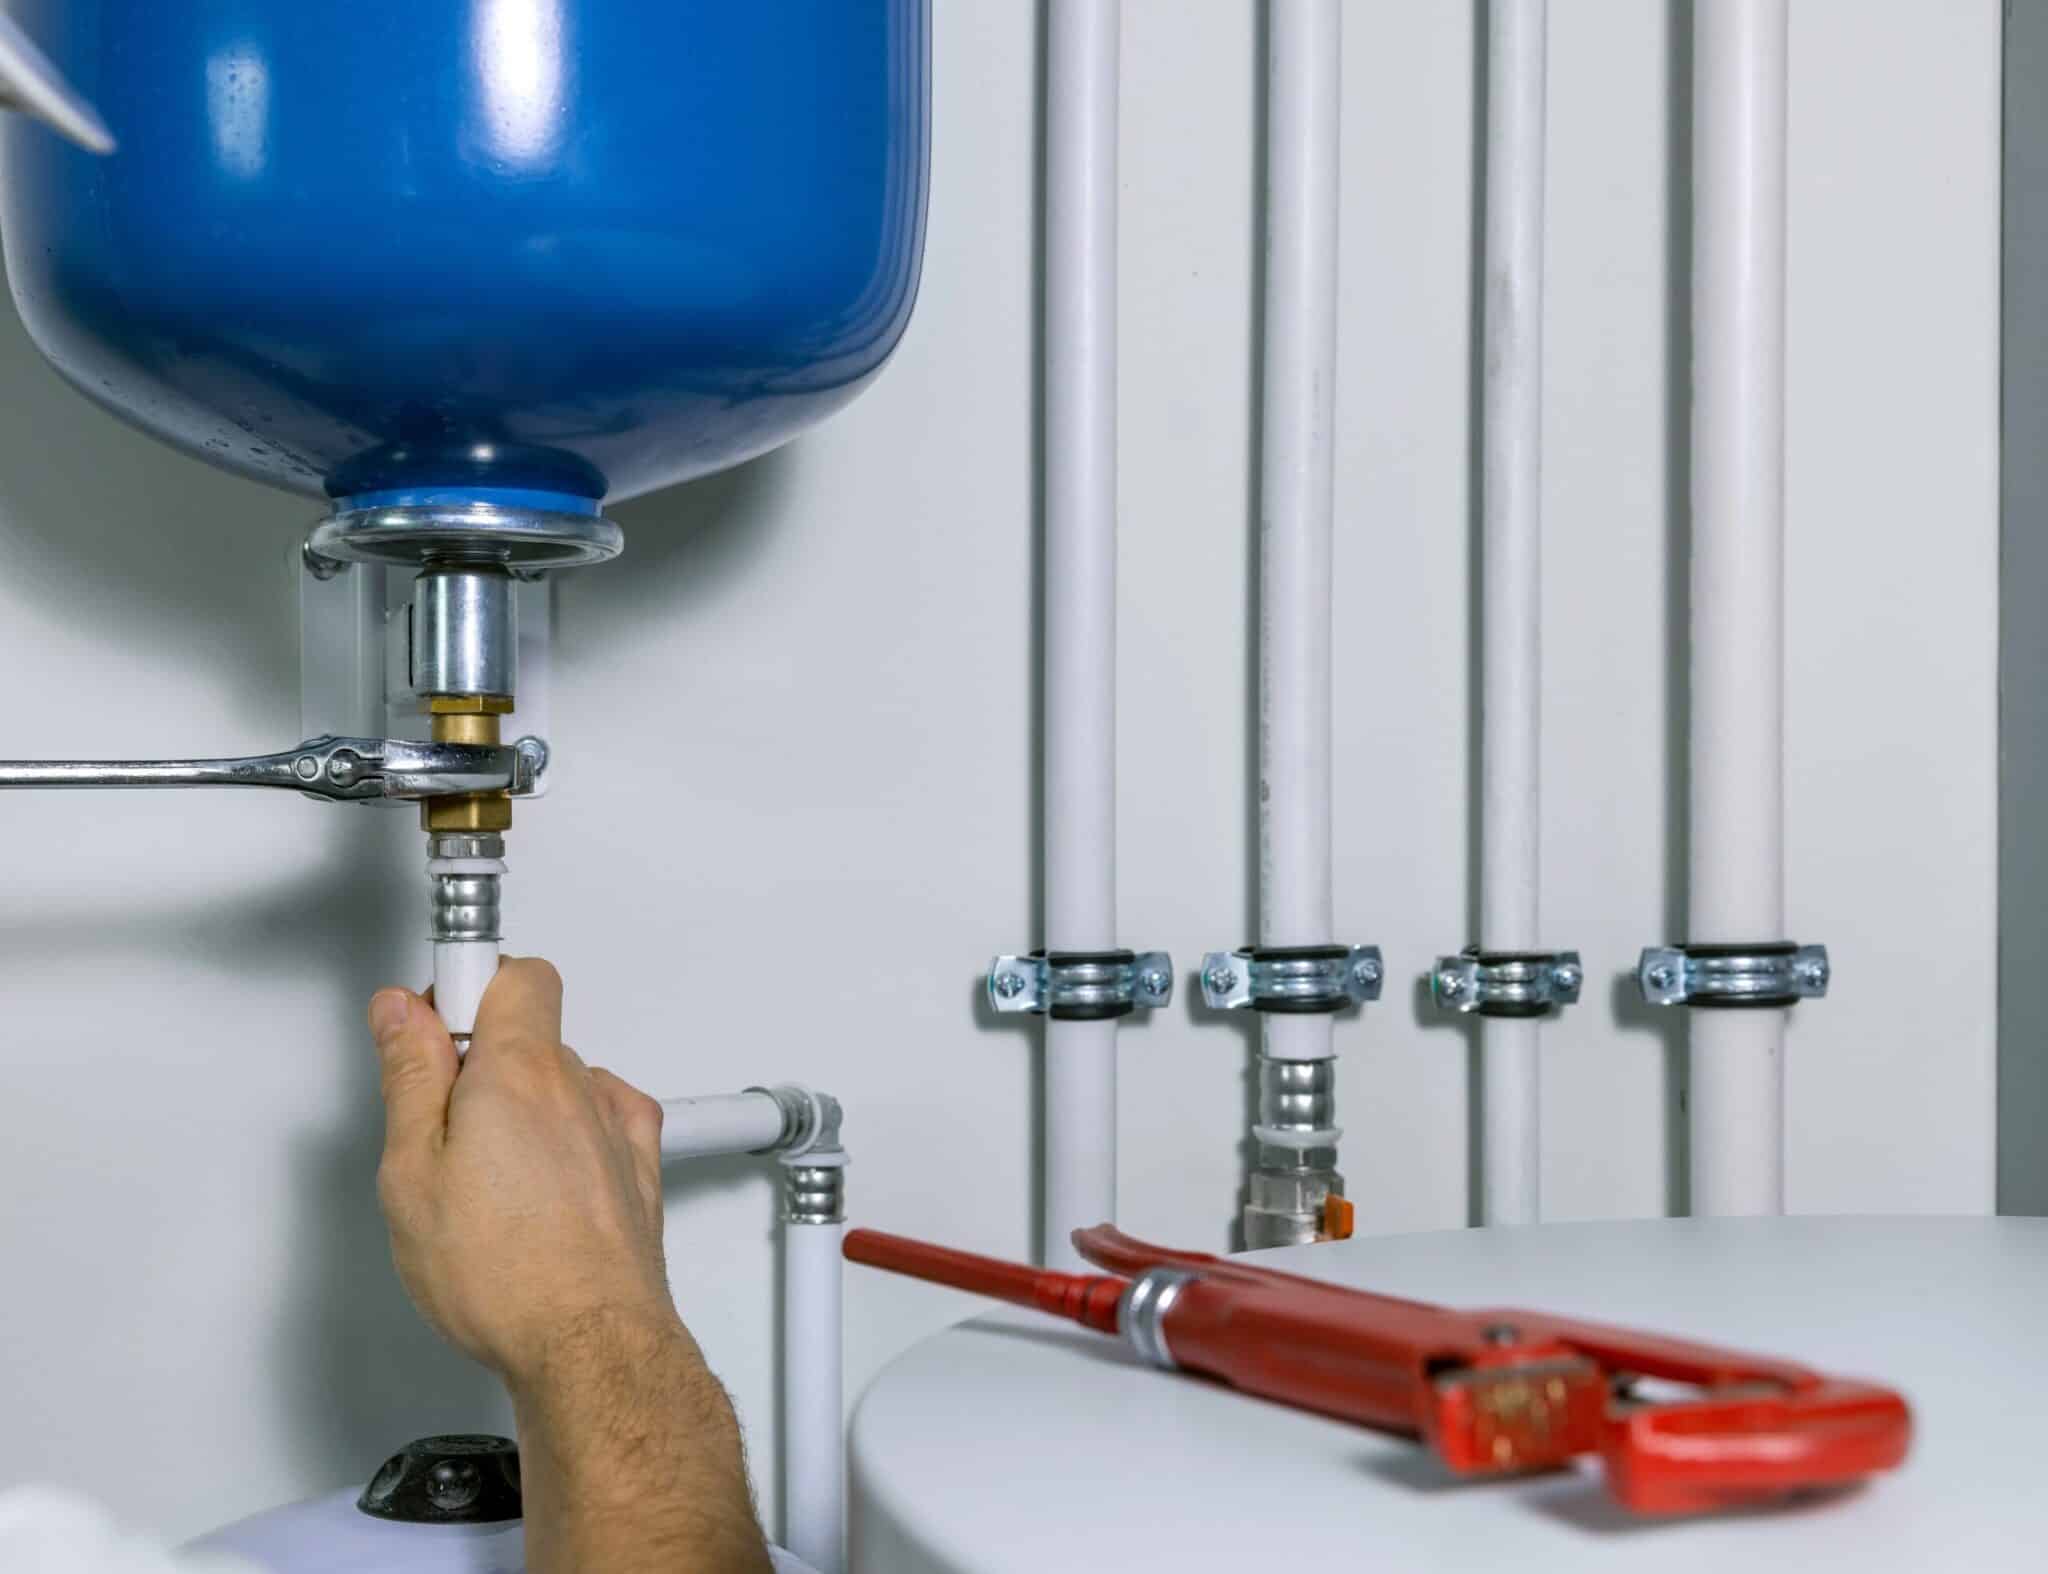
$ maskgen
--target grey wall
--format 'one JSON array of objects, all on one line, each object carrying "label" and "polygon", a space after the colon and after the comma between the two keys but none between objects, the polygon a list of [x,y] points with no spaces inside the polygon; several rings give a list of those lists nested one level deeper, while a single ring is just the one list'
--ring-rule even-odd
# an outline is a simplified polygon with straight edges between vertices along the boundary
[{"label": "grey wall", "polygon": [[[629,558],[561,582],[555,792],[523,814],[511,846],[507,943],[564,967],[572,1042],[664,1095],[809,1079],[846,1099],[856,1219],[1015,1255],[1031,1243],[1036,1038],[977,1014],[977,975],[991,952],[1033,944],[1035,17],[1026,3],[937,5],[932,222],[923,297],[898,361],[853,408],[775,457],[624,509]],[[370,1187],[380,1123],[360,1009],[375,984],[425,976],[419,840],[406,818],[260,797],[144,795],[0,798],[0,1478],[63,1478],[174,1535],[359,1475],[406,1435],[503,1419],[486,1380],[433,1345],[391,1279]],[[1793,8],[1788,797],[1791,908],[1800,936],[1835,948],[1837,988],[1791,1030],[1789,1196],[1798,1210],[1982,1210],[1990,1205],[1994,1044],[1998,11],[1995,0],[1798,0]],[[1678,1203],[1673,1028],[1632,1006],[1623,973],[1684,911],[1670,853],[1684,787],[1671,663],[1683,653],[1683,145],[1664,3],[1574,0],[1552,7],[1545,574],[1544,899],[1549,940],[1585,952],[1595,987],[1545,1039],[1545,1204],[1555,1218],[1656,1214]],[[1345,1169],[1366,1231],[1456,1227],[1468,1218],[1467,1036],[1421,1009],[1412,985],[1430,955],[1469,939],[1473,25],[1463,4],[1347,5],[1338,463],[1338,937],[1382,943],[1402,987],[1339,1032]],[[1194,957],[1249,933],[1248,639],[1257,55],[1253,4],[1127,0],[1122,187],[1120,898],[1124,939]],[[22,755],[272,748],[298,735],[293,630],[281,563],[309,508],[159,450],[62,387],[0,313],[0,739]],[[1239,1182],[1245,1040],[1182,1005],[1123,1036],[1121,1193],[1131,1229],[1200,1248],[1225,1245]],[[773,1457],[773,1185],[737,1163],[673,1178],[669,1250],[680,1303],[738,1400],[759,1463]],[[961,1299],[859,1271],[849,1276],[849,1384],[964,1309]]]}]

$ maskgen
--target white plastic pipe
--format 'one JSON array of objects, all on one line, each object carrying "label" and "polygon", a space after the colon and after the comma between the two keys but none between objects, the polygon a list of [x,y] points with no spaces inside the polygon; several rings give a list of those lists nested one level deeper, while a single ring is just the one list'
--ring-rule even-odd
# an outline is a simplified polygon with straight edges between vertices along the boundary
[{"label": "white plastic pipe", "polygon": [[[1482,668],[1480,945],[1489,952],[1539,950],[1541,491],[1541,422],[1547,0],[1491,0],[1488,6],[1482,400]],[[1539,1172],[1540,1069],[1537,1021],[1495,1018],[1482,1022],[1480,1219],[1487,1225],[1531,1224],[1540,1217]]]},{"label": "white plastic pipe", "polygon": [[[1700,943],[1768,942],[1785,938],[1783,886],[1783,524],[1786,214],[1787,0],[1715,0],[1695,7],[1689,941]],[[1783,1211],[1783,1011],[1690,1012],[1691,1199],[1696,1215],[1769,1214]]]},{"label": "white plastic pipe", "polygon": [[433,946],[435,1004],[452,1038],[464,1049],[472,1033],[480,1001],[499,967],[500,947],[497,941],[436,942]]},{"label": "white plastic pipe", "polygon": [[661,1150],[664,1161],[758,1152],[772,1147],[783,1138],[785,1119],[782,1108],[770,1094],[759,1090],[732,1094],[663,1100]]},{"label": "white plastic pipe", "polygon": [[[1044,334],[1044,898],[1046,947],[1054,952],[1115,949],[1116,228],[1120,0],[1050,0],[1047,25]],[[1046,1025],[1042,1258],[1049,1266],[1079,1266],[1068,1237],[1073,1229],[1114,1219],[1116,1170],[1116,1023],[1048,1021]]]},{"label": "white plastic pipe", "polygon": [[[1271,947],[1332,943],[1331,592],[1341,19],[1340,0],[1272,0],[1269,10],[1261,482],[1260,760],[1261,764],[1261,942]],[[1322,1059],[1332,1055],[1331,1016],[1262,1015],[1265,1053],[1275,1058]]]},{"label": "white plastic pipe", "polygon": [[842,1373],[842,1224],[785,1221],[781,1229],[784,1270],[783,1327],[784,1370],[780,1429],[783,1447],[784,1545],[821,1574],[839,1574],[843,1566],[844,1488],[844,1423]]}]

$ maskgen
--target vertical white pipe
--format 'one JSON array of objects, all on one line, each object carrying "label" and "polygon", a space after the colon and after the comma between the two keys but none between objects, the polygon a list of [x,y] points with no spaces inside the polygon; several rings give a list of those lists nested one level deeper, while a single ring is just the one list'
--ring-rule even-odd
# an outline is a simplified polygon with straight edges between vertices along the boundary
[{"label": "vertical white pipe", "polygon": [[843,1567],[844,1483],[844,1420],[842,1362],[843,1293],[841,1247],[843,1223],[786,1221],[782,1224],[784,1373],[780,1425],[783,1456],[784,1546],[820,1574],[839,1574]]},{"label": "vertical white pipe", "polygon": [[[1782,777],[1784,372],[1785,368],[1787,0],[1713,0],[1695,9],[1689,940],[1703,943],[1766,942],[1784,938]],[[1782,1010],[1690,1012],[1691,1191],[1695,1214],[1767,1214],[1783,1211]]]},{"label": "vertical white pipe", "polygon": [[500,946],[498,941],[458,941],[433,944],[434,988],[435,1004],[451,1036],[464,1050],[471,1036],[480,1002],[499,966]]},{"label": "vertical white pipe", "polygon": [[[1491,0],[1488,6],[1485,224],[1483,265],[1481,894],[1479,942],[1489,952],[1539,949],[1541,485],[1541,419],[1547,0]],[[1534,1223],[1539,1217],[1540,1030],[1535,1020],[1487,1019],[1482,1027],[1481,1218],[1486,1225]]]},{"label": "vertical white pipe", "polygon": [[[1341,25],[1340,0],[1275,0],[1269,5],[1260,560],[1261,943],[1272,947],[1333,943],[1331,800],[1331,585]],[[1264,1015],[1264,1053],[1282,1059],[1323,1059],[1333,1054],[1329,1015]]]},{"label": "vertical white pipe", "polygon": [[[1115,949],[1116,219],[1120,0],[1050,0],[1047,22],[1044,327],[1044,942],[1052,952]],[[1079,1265],[1068,1237],[1073,1229],[1114,1219],[1116,1170],[1116,1023],[1047,1021],[1045,1035],[1043,1260],[1054,1267]]]}]

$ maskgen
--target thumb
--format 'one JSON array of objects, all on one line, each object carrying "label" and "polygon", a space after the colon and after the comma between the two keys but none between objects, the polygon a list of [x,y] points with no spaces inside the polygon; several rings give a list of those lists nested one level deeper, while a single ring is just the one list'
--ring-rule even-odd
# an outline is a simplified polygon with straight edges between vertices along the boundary
[{"label": "thumb", "polygon": [[402,988],[380,990],[370,1002],[369,1019],[380,1061],[383,1098],[386,1106],[386,1154],[391,1155],[436,1148],[445,1132],[447,1106],[459,1064],[453,1043],[438,1015],[420,997]]}]

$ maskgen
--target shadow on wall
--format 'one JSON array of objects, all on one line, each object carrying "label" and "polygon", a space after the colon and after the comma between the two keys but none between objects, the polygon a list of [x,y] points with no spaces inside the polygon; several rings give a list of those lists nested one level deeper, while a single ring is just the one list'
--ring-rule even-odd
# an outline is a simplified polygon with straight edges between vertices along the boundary
[{"label": "shadow on wall", "polygon": [[686,622],[698,607],[718,601],[734,583],[757,579],[758,560],[767,549],[795,456],[787,445],[734,468],[605,509],[626,535],[624,552],[616,562],[558,575],[558,660],[575,665],[594,653],[600,661],[613,661],[621,629]]},{"label": "shadow on wall", "polygon": [[133,651],[136,659],[188,671],[194,680],[261,714],[296,717],[296,613],[284,594],[251,594],[251,585],[278,586],[288,543],[318,516],[319,503],[217,472],[133,431],[77,394],[42,361],[9,305],[0,304],[0,501],[0,569],[14,595],[58,606],[94,608],[111,643]]}]

